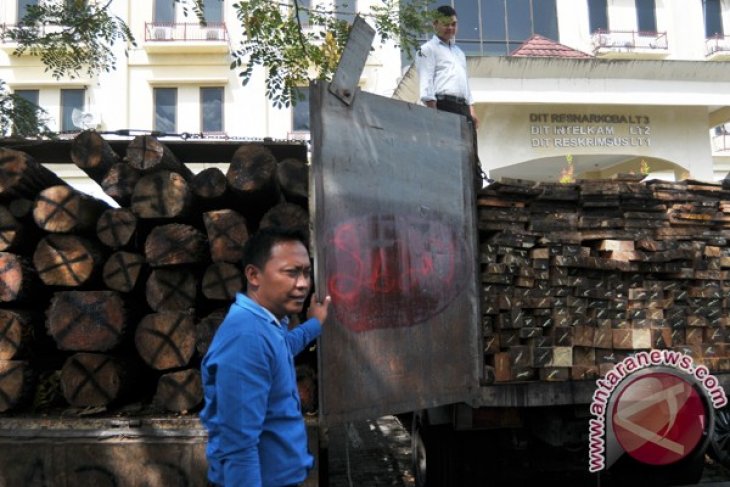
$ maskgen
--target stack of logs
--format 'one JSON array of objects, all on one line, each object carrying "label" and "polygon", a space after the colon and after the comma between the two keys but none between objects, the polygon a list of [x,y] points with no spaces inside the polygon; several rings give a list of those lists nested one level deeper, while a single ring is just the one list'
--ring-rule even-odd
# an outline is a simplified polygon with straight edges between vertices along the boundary
[{"label": "stack of logs", "polygon": [[730,275],[730,192],[721,185],[688,180],[683,182],[645,181],[628,174],[613,180],[583,181],[576,184],[541,184],[520,180],[504,180],[481,191],[478,200],[484,346],[486,370],[496,382],[520,380],[571,380],[596,379],[636,350],[669,349],[690,355],[696,364],[704,364],[712,371],[730,371],[730,301],[727,297]]},{"label": "stack of logs", "polygon": [[238,146],[226,173],[216,167],[194,174],[165,144],[151,136],[135,137],[120,156],[97,132],[87,131],[74,138],[69,157],[118,204],[118,208],[74,189],[25,152],[0,148],[0,412],[41,406],[62,395],[68,406],[100,410],[127,400],[142,401],[150,398],[154,409],[182,412],[196,409],[202,402],[199,362],[236,292],[242,288],[241,250],[249,235],[261,227],[277,224],[307,229],[308,166],[305,161],[290,158],[278,161],[264,144],[249,143]]}]

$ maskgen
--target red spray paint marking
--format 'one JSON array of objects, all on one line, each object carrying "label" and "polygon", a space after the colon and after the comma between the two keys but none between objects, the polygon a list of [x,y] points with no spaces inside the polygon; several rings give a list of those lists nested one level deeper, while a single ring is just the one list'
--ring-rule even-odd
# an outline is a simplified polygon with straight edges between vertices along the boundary
[{"label": "red spray paint marking", "polygon": [[421,216],[401,215],[372,215],[348,220],[337,226],[328,242],[326,253],[327,285],[338,321],[352,331],[359,332],[381,328],[407,327],[422,323],[442,312],[464,288],[465,250],[463,239],[451,225]]}]

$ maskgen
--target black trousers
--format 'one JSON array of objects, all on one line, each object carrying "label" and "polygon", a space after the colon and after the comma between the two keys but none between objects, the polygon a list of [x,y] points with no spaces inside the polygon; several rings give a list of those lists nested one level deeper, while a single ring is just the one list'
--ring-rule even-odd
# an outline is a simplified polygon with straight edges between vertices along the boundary
[{"label": "black trousers", "polygon": [[439,110],[457,114],[465,116],[472,133],[474,160],[473,159],[474,173],[474,181],[475,193],[482,189],[483,181],[487,179],[486,175],[482,170],[478,154],[478,148],[476,128],[473,118],[472,118],[469,105],[449,100],[437,100],[436,107]]}]

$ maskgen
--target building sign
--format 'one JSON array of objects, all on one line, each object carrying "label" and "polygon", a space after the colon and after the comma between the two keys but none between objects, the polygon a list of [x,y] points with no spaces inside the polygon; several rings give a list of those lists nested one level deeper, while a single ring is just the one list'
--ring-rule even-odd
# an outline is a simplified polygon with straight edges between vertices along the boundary
[{"label": "building sign", "polygon": [[534,113],[529,113],[529,121],[530,143],[533,148],[592,148],[651,147],[652,126],[650,117],[644,114],[598,113]]}]

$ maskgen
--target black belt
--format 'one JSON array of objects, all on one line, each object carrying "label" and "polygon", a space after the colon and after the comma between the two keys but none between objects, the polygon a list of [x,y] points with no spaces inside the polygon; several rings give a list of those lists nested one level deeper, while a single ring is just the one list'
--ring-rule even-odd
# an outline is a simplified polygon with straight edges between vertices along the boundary
[{"label": "black belt", "polygon": [[435,96],[438,101],[442,101],[459,104],[462,105],[467,105],[466,100],[465,98],[451,95],[438,94]]}]

